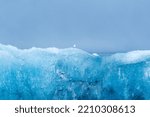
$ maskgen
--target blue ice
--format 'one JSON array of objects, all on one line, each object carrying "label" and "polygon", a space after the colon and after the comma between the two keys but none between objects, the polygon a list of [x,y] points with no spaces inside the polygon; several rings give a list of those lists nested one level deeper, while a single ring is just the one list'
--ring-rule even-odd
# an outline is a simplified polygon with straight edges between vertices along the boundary
[{"label": "blue ice", "polygon": [[73,100],[79,100],[112,99],[118,100],[122,99],[125,100],[130,99],[139,100],[150,99],[150,52],[149,50],[126,52],[128,53],[118,53],[105,56],[104,54],[89,53],[80,49],[74,48],[61,49],[53,48],[43,48],[19,49],[15,47],[8,45],[4,45],[0,44],[0,99],[4,99],[22,100],[26,99],[37,100],[53,100],[51,99],[66,100],[70,99]]}]

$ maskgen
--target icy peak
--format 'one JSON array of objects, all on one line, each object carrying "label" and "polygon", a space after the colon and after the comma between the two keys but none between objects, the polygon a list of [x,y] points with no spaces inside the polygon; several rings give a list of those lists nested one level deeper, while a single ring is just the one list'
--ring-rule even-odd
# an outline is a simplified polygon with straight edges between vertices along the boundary
[{"label": "icy peak", "polygon": [[142,61],[147,61],[145,60],[150,59],[150,50],[136,50],[138,51],[133,51],[126,53],[119,53],[112,55],[112,59],[113,58],[118,61],[120,61],[124,63],[134,63]]}]

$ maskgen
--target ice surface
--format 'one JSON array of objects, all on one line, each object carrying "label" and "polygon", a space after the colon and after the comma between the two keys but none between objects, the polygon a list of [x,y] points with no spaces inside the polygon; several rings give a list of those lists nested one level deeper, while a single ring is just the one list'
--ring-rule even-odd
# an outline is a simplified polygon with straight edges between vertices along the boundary
[{"label": "ice surface", "polygon": [[75,48],[61,49],[53,48],[49,48],[43,49],[39,48],[23,49],[25,50],[18,49],[12,46],[8,46],[0,44],[0,99],[150,99],[150,51],[136,51],[125,53],[119,53],[107,56],[103,56],[96,53],[91,54],[82,50]]}]

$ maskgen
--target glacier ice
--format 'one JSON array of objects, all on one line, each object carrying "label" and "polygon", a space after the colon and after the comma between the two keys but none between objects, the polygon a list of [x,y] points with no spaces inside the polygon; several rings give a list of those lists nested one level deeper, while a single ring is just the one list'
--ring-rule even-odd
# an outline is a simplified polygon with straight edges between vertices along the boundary
[{"label": "glacier ice", "polygon": [[126,53],[119,53],[108,55],[99,54],[99,55],[95,53],[91,54],[80,49],[74,48],[61,49],[53,48],[47,48],[43,49],[41,48],[21,49],[8,45],[4,45],[0,44],[0,99],[15,99],[19,100],[30,99],[36,99],[40,100],[41,99],[45,100],[52,99],[64,99],[62,100],[71,99],[77,100],[84,99],[82,100],[95,99],[133,99],[137,100],[142,99],[150,99],[150,51],[146,50],[142,51],[134,51]]}]

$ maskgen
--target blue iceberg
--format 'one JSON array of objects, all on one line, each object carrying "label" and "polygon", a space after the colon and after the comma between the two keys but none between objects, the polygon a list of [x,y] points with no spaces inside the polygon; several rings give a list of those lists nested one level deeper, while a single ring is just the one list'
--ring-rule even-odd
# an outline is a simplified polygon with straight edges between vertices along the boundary
[{"label": "blue iceberg", "polygon": [[118,100],[122,99],[123,100],[131,99],[138,100],[150,99],[150,51],[146,50],[142,51],[134,51],[126,53],[119,53],[107,55],[99,54],[91,54],[80,49],[74,48],[61,49],[53,48],[47,48],[43,49],[41,48],[21,49],[8,45],[4,45],[0,44],[0,99],[5,100],[5,99],[18,100],[54,100],[99,100],[103,99]]}]

